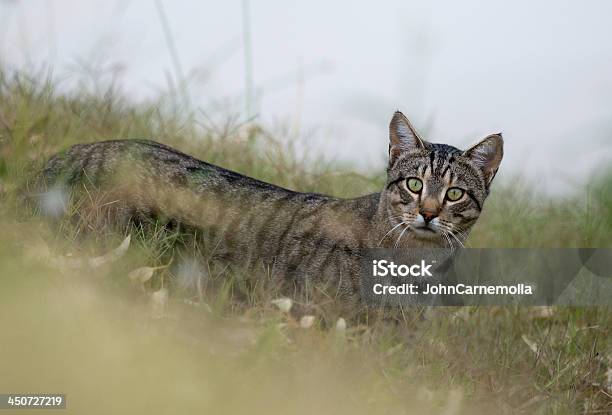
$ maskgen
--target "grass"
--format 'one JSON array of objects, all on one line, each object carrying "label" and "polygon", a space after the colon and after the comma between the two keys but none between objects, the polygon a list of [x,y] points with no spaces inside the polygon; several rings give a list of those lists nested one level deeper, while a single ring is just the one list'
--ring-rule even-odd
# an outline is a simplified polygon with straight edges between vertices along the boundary
[{"label": "grass", "polygon": [[[134,231],[126,256],[95,268],[72,266],[71,258],[104,254],[120,244],[123,235],[101,232],[83,239],[83,229],[66,222],[58,229],[24,211],[18,192],[47,157],[70,144],[118,137],[153,138],[214,163],[296,190],[320,192],[349,197],[381,189],[385,173],[360,174],[319,157],[298,158],[285,138],[252,123],[241,123],[231,118],[226,125],[212,125],[203,114],[182,113],[165,100],[135,105],[112,89],[94,92],[84,90],[62,95],[46,77],[0,72],[0,195],[2,199],[0,247],[0,392],[66,392],[70,413],[328,413],[481,414],[496,413],[612,413],[612,334],[612,309],[604,307],[537,309],[510,307],[418,309],[409,310],[399,326],[377,321],[341,331],[322,327],[325,316],[316,314],[314,327],[302,329],[296,317],[282,312],[270,302],[276,295],[262,284],[252,284],[241,275],[208,264],[183,262],[173,247],[178,235],[158,230]],[[537,194],[536,179],[506,177],[502,171],[468,244],[478,247],[545,247],[612,246],[612,175],[595,178],[568,196],[553,199]],[[127,276],[137,268],[165,265],[173,257],[173,265],[158,269],[141,287]],[[202,272],[204,266],[208,279],[183,277]],[[171,287],[168,301],[162,296]]]}]

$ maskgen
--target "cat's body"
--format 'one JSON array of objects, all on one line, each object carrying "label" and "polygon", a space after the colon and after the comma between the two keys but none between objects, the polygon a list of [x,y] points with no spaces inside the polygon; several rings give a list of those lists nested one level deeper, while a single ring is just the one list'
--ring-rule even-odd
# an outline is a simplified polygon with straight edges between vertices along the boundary
[{"label": "cat's body", "polygon": [[[420,140],[404,116],[397,112],[391,124],[390,159],[387,184],[382,192],[351,199],[341,199],[314,193],[300,193],[262,182],[196,159],[162,144],[144,140],[119,140],[77,145],[49,160],[42,173],[43,185],[48,189],[64,186],[71,188],[78,184],[93,186],[104,196],[103,205],[112,207],[107,215],[117,224],[143,219],[179,223],[204,235],[214,257],[250,267],[264,266],[275,278],[299,286],[314,284],[343,298],[354,300],[359,293],[359,259],[364,249],[382,247],[396,248],[450,246],[455,240],[462,243],[479,214],[493,176],[501,159],[500,148],[493,146],[494,166],[470,166],[471,156],[451,146],[426,143]],[[444,219],[445,197],[433,197],[435,192],[444,192],[458,183],[465,188],[461,199],[449,203],[466,205]],[[486,161],[487,151],[477,154],[477,161]],[[410,177],[420,177],[420,189]]]}]

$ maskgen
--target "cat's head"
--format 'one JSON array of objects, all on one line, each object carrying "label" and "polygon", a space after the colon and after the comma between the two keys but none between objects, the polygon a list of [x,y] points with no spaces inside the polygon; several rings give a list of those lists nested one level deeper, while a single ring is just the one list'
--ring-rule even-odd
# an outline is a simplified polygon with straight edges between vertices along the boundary
[{"label": "cat's head", "polygon": [[395,112],[390,124],[389,163],[386,187],[383,193],[388,217],[392,226],[397,226],[390,236],[393,241],[405,230],[405,237],[419,240],[438,241],[440,245],[461,245],[479,216],[488,193],[503,156],[503,140],[501,134],[490,135],[466,150],[460,150],[450,145],[429,143],[423,140],[401,112]]}]

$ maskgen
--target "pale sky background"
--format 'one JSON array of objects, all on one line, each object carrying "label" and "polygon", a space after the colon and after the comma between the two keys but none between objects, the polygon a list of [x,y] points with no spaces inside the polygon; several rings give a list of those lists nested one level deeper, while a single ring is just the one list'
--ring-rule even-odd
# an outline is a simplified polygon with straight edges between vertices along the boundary
[{"label": "pale sky background", "polygon": [[[603,166],[612,166],[612,1],[440,1],[432,2],[399,0],[369,1],[249,1],[253,70],[252,75],[258,98],[254,106],[259,121],[275,130],[287,125],[313,148],[331,158],[350,162],[361,169],[384,168],[387,145],[387,126],[393,111],[400,108],[431,141],[466,146],[490,133],[502,131],[506,141],[506,154],[499,176],[517,173],[534,178],[555,193],[580,183]],[[78,61],[117,70],[124,91],[136,100],[154,96],[168,86],[167,77],[176,76],[154,0],[0,0],[0,60],[14,68],[50,64],[67,89],[80,71]],[[242,0],[212,1],[162,0],[184,74],[193,74],[188,90],[193,104],[216,116],[230,111],[244,114],[245,71],[243,41]]]}]

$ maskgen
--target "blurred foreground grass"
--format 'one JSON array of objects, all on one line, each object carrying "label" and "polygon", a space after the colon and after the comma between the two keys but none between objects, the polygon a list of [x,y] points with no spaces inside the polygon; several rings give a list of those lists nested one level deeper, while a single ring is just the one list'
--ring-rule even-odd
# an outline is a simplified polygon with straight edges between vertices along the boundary
[{"label": "blurred foreground grass", "polygon": [[[159,266],[172,247],[167,235],[134,235],[126,257],[96,268],[67,266],[45,260],[50,255],[98,255],[120,244],[122,235],[98,234],[83,240],[79,229],[65,228],[58,234],[41,220],[24,213],[17,193],[47,157],[70,144],[112,138],[153,138],[211,162],[293,189],[352,196],[378,190],[384,181],[384,172],[363,175],[313,157],[307,162],[296,157],[282,138],[251,123],[211,124],[203,115],[174,110],[164,101],[134,105],[112,90],[59,95],[52,83],[0,71],[0,227],[0,392],[66,392],[70,413],[353,413],[446,413],[612,413],[612,312],[609,308],[533,309],[507,307],[438,309],[425,318],[421,309],[407,310],[404,322],[398,325],[378,322],[341,331],[320,328],[323,316],[315,316],[315,325],[308,329],[270,303],[271,297],[245,294],[249,301],[235,302],[236,287],[230,284],[194,295],[192,290],[171,290],[168,302],[152,294],[176,280],[175,268],[161,268],[143,289],[130,283],[128,274],[141,266]],[[612,176],[596,178],[562,199],[541,197],[529,187],[536,179],[509,179],[501,172],[483,215],[470,239],[471,246],[528,247],[612,246]],[[387,147],[381,136],[381,150]]]}]

